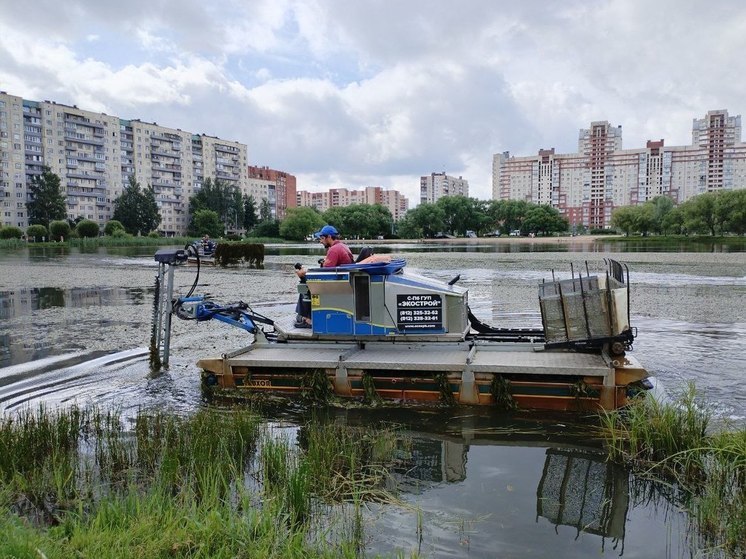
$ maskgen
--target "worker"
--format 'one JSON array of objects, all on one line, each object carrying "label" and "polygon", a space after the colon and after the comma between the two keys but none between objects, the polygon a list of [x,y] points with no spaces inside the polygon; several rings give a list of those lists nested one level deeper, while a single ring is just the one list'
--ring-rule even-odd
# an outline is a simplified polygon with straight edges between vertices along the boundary
[{"label": "worker", "polygon": [[[354,263],[354,258],[348,246],[339,239],[339,232],[333,225],[326,225],[314,235],[327,250],[325,258],[319,262],[322,267],[333,267],[350,264]],[[295,327],[300,328],[311,328],[310,307],[310,300],[301,294],[296,307],[296,318]],[[296,264],[295,271],[301,282],[305,283],[306,270],[302,267]]]}]

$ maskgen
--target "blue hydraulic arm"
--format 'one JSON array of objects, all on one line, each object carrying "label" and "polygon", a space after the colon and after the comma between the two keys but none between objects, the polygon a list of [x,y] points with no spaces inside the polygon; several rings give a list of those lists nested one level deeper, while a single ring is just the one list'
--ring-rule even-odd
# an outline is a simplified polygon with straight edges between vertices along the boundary
[{"label": "blue hydraulic arm", "polygon": [[247,304],[241,301],[225,305],[220,305],[207,299],[203,296],[181,297],[174,301],[174,312],[180,318],[187,320],[207,321],[212,319],[216,319],[230,325],[246,330],[255,335],[258,330],[257,323],[272,325],[275,323],[270,319],[252,311]]}]

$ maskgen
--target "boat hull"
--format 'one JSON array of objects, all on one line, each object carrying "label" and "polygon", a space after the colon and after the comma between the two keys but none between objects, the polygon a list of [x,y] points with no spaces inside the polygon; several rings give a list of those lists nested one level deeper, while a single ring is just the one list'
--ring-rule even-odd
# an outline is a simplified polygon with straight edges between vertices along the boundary
[{"label": "boat hull", "polygon": [[521,343],[443,343],[395,344],[382,342],[366,343],[317,343],[259,343],[220,357],[199,360],[203,384],[214,395],[236,398],[247,398],[260,394],[300,395],[325,389],[339,397],[371,401],[382,400],[495,406],[509,408],[568,411],[610,410],[625,406],[632,394],[643,388],[642,383],[649,373],[628,355],[612,358],[603,351],[581,353],[569,350],[546,350],[541,344]]}]

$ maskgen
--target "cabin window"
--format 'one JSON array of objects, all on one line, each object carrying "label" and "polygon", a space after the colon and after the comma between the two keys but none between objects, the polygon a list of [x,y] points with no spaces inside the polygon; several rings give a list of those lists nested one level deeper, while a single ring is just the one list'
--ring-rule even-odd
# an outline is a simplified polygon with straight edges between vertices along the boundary
[{"label": "cabin window", "polygon": [[354,276],[355,313],[355,317],[356,321],[361,321],[370,322],[370,278],[366,273]]}]

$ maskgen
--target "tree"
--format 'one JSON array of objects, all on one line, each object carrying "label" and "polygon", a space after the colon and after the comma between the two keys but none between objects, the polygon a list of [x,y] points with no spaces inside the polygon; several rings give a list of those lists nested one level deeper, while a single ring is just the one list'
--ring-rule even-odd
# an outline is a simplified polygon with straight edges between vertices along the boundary
[{"label": "tree", "polygon": [[194,226],[195,235],[202,236],[206,234],[216,238],[224,235],[224,224],[221,220],[219,215],[215,211],[206,209],[196,210],[192,217],[192,222]]},{"label": "tree", "polygon": [[65,220],[59,220],[50,222],[49,229],[51,237],[56,240],[62,240],[66,237],[70,237],[71,229],[69,223]]},{"label": "tree", "polygon": [[636,209],[632,206],[622,206],[613,210],[611,218],[611,226],[618,230],[622,231],[627,236],[636,231]]},{"label": "tree", "polygon": [[315,208],[305,207],[298,207],[296,208],[288,208],[286,217],[281,223],[279,229],[279,233],[282,238],[292,240],[303,240],[307,236],[320,229],[324,224],[324,220]]},{"label": "tree", "polygon": [[36,242],[36,241],[40,241],[43,239],[48,240],[49,236],[48,229],[42,225],[38,224],[28,226],[26,232],[27,238],[32,239]]},{"label": "tree", "polygon": [[113,204],[114,208],[113,219],[119,221],[127,232],[131,234],[146,234],[157,228],[161,220],[153,189],[150,185],[143,191],[134,176],[130,176],[128,185],[124,189],[121,195],[114,200]]},{"label": "tree", "polygon": [[248,232],[256,226],[257,222],[257,207],[255,199],[252,195],[244,195],[243,200],[244,213],[243,224],[244,229]]},{"label": "tree", "polygon": [[192,235],[200,234],[193,225],[193,217],[198,210],[211,210],[217,213],[224,229],[236,229],[242,227],[244,219],[244,200],[238,188],[228,184],[218,179],[214,180],[207,178],[197,193],[189,198],[189,213],[191,217],[188,232]]},{"label": "tree", "polygon": [[684,230],[684,214],[680,207],[673,207],[663,218],[661,225],[661,232],[665,235],[670,233],[680,235]]},{"label": "tree", "polygon": [[91,220],[83,220],[77,224],[76,229],[77,233],[80,237],[89,238],[99,237],[99,225],[95,222]]},{"label": "tree", "polygon": [[28,193],[31,199],[26,204],[29,222],[43,225],[48,228],[51,221],[65,219],[67,215],[66,201],[65,196],[61,190],[61,182],[59,176],[51,172],[50,167],[44,166],[41,175],[34,176],[28,188]]},{"label": "tree", "polygon": [[567,220],[561,216],[559,210],[548,205],[542,205],[531,208],[528,212],[523,222],[523,228],[536,234],[541,233],[546,236],[552,233],[567,231],[569,226]]},{"label": "tree", "polygon": [[264,198],[261,202],[259,208],[259,221],[263,223],[267,222],[273,219],[271,205],[268,199]]},{"label": "tree", "polygon": [[393,219],[389,210],[380,204],[355,204],[345,207],[335,207],[328,210],[323,214],[324,221],[335,226],[344,236],[364,238],[372,238],[390,233],[393,225]]},{"label": "tree", "polygon": [[23,233],[21,229],[17,227],[13,226],[6,226],[0,228],[0,239],[19,239],[22,237]]},{"label": "tree", "polygon": [[522,223],[529,209],[529,203],[523,200],[499,200],[497,201],[491,201],[486,209],[486,213],[489,219],[488,224],[492,230],[499,229],[502,231],[522,230]]},{"label": "tree", "polygon": [[107,222],[104,228],[104,234],[108,236],[114,235],[115,231],[120,230],[124,231],[125,229],[121,222],[112,219]]},{"label": "tree", "polygon": [[419,236],[432,237],[437,233],[445,230],[445,213],[442,207],[435,204],[423,203],[413,209],[408,211],[405,217],[412,222],[402,224],[405,228],[409,228],[414,231],[419,232]]},{"label": "tree", "polygon": [[651,203],[653,207],[653,223],[652,227],[653,231],[659,234],[663,232],[663,225],[665,218],[674,208],[674,203],[672,199],[667,196],[658,196],[646,203]]},{"label": "tree", "polygon": [[715,211],[716,197],[716,193],[704,193],[687,200],[682,206],[685,217],[685,227],[692,232],[708,232],[715,237],[717,221]]}]

